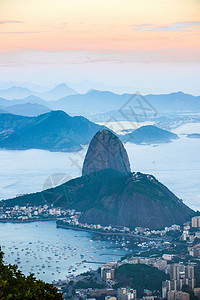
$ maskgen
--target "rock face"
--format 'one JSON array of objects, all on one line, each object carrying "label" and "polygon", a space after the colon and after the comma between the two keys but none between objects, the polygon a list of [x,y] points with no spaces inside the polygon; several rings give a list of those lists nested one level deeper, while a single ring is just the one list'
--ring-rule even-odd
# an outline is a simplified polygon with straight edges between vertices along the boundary
[{"label": "rock face", "polygon": [[113,169],[123,174],[127,174],[131,172],[130,165],[127,153],[123,145],[117,136],[110,131],[105,129],[103,129],[95,135],[90,143],[83,165],[82,174],[84,176],[101,170],[108,169]]}]

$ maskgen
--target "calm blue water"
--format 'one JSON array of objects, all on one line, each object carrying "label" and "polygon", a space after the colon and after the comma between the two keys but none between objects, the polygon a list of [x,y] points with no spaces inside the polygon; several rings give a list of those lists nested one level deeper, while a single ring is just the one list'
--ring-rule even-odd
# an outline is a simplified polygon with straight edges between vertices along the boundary
[{"label": "calm blue water", "polygon": [[[66,275],[77,274],[88,271],[89,268],[96,269],[102,264],[96,262],[106,262],[119,260],[118,259],[124,254],[128,252],[119,248],[119,244],[115,244],[115,242],[94,240],[94,234],[81,231],[77,231],[58,228],[57,229],[55,221],[48,221],[46,222],[39,222],[22,224],[0,223],[0,244],[5,253],[5,257],[4,261],[7,263],[18,264],[19,268],[27,275],[31,272],[33,272],[37,278],[50,282],[53,280],[66,279]],[[83,260],[90,261],[91,263],[82,262]]]},{"label": "calm blue water", "polygon": [[164,184],[181,199],[183,199],[183,202],[195,210],[200,210],[200,179],[199,175],[200,171],[200,139],[190,139],[185,136],[180,136],[180,140],[175,140],[171,143],[160,145],[156,147],[150,146],[140,146],[129,144],[126,146],[128,153],[130,153],[132,171],[139,171],[144,173],[153,174],[158,180]]}]

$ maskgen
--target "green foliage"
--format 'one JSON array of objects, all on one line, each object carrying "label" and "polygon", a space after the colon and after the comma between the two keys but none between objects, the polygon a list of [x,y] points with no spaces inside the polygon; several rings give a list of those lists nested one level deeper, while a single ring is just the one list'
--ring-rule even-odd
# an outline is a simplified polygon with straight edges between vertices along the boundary
[{"label": "green foliage", "polygon": [[189,293],[190,297],[190,300],[198,300],[198,297],[194,295],[194,292],[190,289],[188,285],[183,285],[182,290],[184,292]]},{"label": "green foliage", "polygon": [[[141,253],[136,253],[135,256],[149,257],[153,256],[154,257],[160,257],[164,254],[187,254],[187,245],[183,243],[182,243],[175,246],[171,246],[171,248],[160,250],[156,249],[152,249],[147,251],[139,252]],[[122,259],[124,259],[128,258],[132,256],[132,254],[128,254]]]},{"label": "green foliage", "polygon": [[5,265],[3,262],[3,253],[0,247],[0,299],[3,300],[42,300],[40,299],[47,300],[57,300],[62,299],[62,294],[58,292],[56,288],[52,284],[46,283],[40,280],[36,280],[33,274],[26,276],[18,269],[16,265]]},{"label": "green foliage", "polygon": [[77,289],[84,289],[91,288],[96,289],[94,288],[98,289],[101,289],[105,287],[105,285],[103,284],[98,283],[94,281],[90,278],[89,280],[80,281],[75,284],[74,288]]},{"label": "green foliage", "polygon": [[88,271],[83,273],[79,274],[82,276],[91,276],[92,274],[92,272]]},{"label": "green foliage", "polygon": [[177,239],[179,239],[182,233],[181,231],[170,231],[165,234],[170,237],[171,237],[176,240]]},{"label": "green foliage", "polygon": [[161,271],[154,267],[149,266],[142,264],[125,264],[121,266],[116,270],[116,278],[118,282],[117,286],[114,287],[116,287],[129,286],[133,288],[137,289],[138,296],[142,296],[144,289],[148,289],[152,291],[161,291],[162,281],[168,280],[169,279],[169,275]]}]

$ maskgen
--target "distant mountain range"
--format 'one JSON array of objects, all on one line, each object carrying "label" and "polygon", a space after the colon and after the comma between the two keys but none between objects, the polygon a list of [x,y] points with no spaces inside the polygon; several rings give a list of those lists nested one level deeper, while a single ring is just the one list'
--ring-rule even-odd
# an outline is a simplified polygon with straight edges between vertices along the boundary
[{"label": "distant mountain range", "polygon": [[200,139],[200,133],[191,133],[193,134],[188,134],[187,137],[190,138]]},{"label": "distant mountain range", "polygon": [[0,112],[1,113],[8,113],[16,115],[28,116],[33,117],[33,116],[37,116],[44,113],[49,112],[52,110],[43,105],[35,103],[28,103],[30,102],[22,104],[17,104],[9,106],[3,107],[2,111],[1,109]]},{"label": "distant mountain range", "polygon": [[65,96],[68,95],[76,94],[76,91],[70,88],[65,84],[59,84],[61,85],[57,85],[56,87],[45,93],[39,95],[43,98],[43,99],[53,101],[51,100],[59,99],[65,95]]},{"label": "distant mountain range", "polygon": [[0,114],[5,113],[9,113],[3,109],[0,108]]},{"label": "distant mountain range", "polygon": [[29,90],[31,89],[20,87],[14,86],[4,90],[0,90],[0,97],[3,97],[7,99],[13,99],[24,98],[34,93],[32,92],[34,91]]},{"label": "distant mountain range", "polygon": [[[28,104],[21,104],[5,107],[6,111],[4,109],[0,109],[0,148],[20,150],[21,149],[31,149],[29,148],[44,149],[54,151],[76,151],[80,150],[82,144],[89,144],[90,140],[94,133],[98,131],[102,126],[96,124],[83,117],[71,117],[63,111],[53,111],[49,112],[49,109],[39,104],[26,103]],[[170,142],[170,141],[179,137],[175,134],[161,129],[155,126],[150,125],[148,126],[143,126],[129,133],[122,135],[118,135],[124,143],[129,142],[137,144],[146,144]],[[43,110],[44,114],[40,114],[41,110]],[[117,162],[121,162],[119,158]],[[29,118],[23,115],[30,116]]]},{"label": "distant mountain range", "polygon": [[39,97],[32,95],[28,96],[24,98],[16,99],[15,98],[11,100],[10,100],[0,97],[0,106],[4,106],[5,107],[13,105],[29,103],[33,103],[40,104],[46,106],[48,106],[48,102]]},{"label": "distant mountain range", "polygon": [[109,118],[116,115],[114,115],[115,113],[125,119],[143,119],[150,115],[163,114],[161,113],[194,112],[198,112],[200,109],[200,96],[194,96],[180,92],[163,95],[150,95],[142,96],[134,94],[123,94],[121,95],[106,91],[91,90],[84,94],[78,94],[67,96],[56,101],[52,103],[52,108],[58,108],[73,114],[82,112],[82,114],[87,114],[108,113],[110,110]]},{"label": "distant mountain range", "polygon": [[[80,114],[85,116],[94,121],[106,121],[110,119],[125,120],[145,120],[145,119],[168,113],[174,114],[191,112],[195,113],[200,111],[200,96],[194,96],[181,92],[166,94],[155,95],[151,94],[145,96],[125,93],[120,95],[109,91],[90,90],[83,94],[79,94],[65,84],[60,84],[55,87],[45,92],[37,92],[27,88],[14,86],[8,89],[0,90],[0,107],[4,106],[20,104],[29,102],[43,105],[54,110],[62,110],[72,115]],[[8,100],[13,102],[8,104]]]},{"label": "distant mountain range", "polygon": [[0,114],[0,148],[7,149],[17,150],[32,149],[30,148],[54,151],[77,151],[82,149],[82,145],[89,143],[93,135],[102,127],[90,121],[83,117],[71,117],[62,111],[51,111],[51,112],[43,114],[37,117],[27,117],[8,114]]},{"label": "distant mountain range", "polygon": [[16,99],[21,99],[30,96],[36,96],[40,97],[45,100],[56,100],[62,97],[76,93],[76,91],[72,89],[65,84],[63,83],[64,84],[60,84],[53,88],[45,92],[40,92],[32,90],[28,88],[18,86],[14,86],[7,89],[4,89],[0,90],[0,97],[2,97],[9,100]]},{"label": "distant mountain range", "polygon": [[171,140],[177,139],[179,138],[177,134],[164,130],[152,125],[146,125],[134,130],[130,133],[122,135],[119,135],[121,140],[125,143],[125,142],[129,142],[137,144],[145,144],[166,143],[171,142]]},{"label": "distant mountain range", "polygon": [[120,95],[107,91],[103,91],[91,90],[84,94],[79,94],[67,96],[62,98],[57,101],[52,102],[52,108],[56,107],[65,111],[68,111],[73,114],[80,113],[84,114],[91,113],[104,112],[108,111],[112,109],[118,109],[129,99],[131,95],[123,94],[125,95]]}]

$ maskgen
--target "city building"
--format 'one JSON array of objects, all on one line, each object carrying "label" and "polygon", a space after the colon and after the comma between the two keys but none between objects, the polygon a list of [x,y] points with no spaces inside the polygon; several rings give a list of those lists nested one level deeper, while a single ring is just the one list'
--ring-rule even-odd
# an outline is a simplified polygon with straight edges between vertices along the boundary
[{"label": "city building", "polygon": [[192,218],[192,227],[199,228],[200,228],[200,216],[196,216]]},{"label": "city building", "polygon": [[169,293],[168,291],[167,299],[170,300],[190,300],[190,295],[187,293],[179,291],[178,292],[176,291],[170,291]]},{"label": "city building", "polygon": [[200,287],[196,288],[194,288],[194,294],[199,300],[200,298]]},{"label": "city building", "polygon": [[119,288],[117,291],[117,298],[118,300],[122,300],[137,299],[137,295],[136,290],[129,288]]},{"label": "city building", "polygon": [[103,269],[101,274],[103,275],[101,276],[103,281],[107,282],[107,281],[115,278],[115,269],[111,268],[112,269],[105,269],[107,268]]}]

